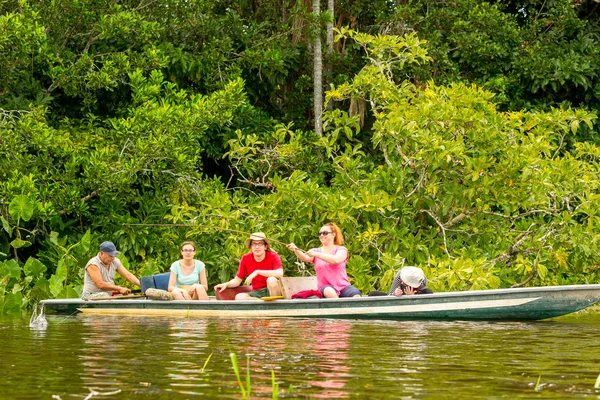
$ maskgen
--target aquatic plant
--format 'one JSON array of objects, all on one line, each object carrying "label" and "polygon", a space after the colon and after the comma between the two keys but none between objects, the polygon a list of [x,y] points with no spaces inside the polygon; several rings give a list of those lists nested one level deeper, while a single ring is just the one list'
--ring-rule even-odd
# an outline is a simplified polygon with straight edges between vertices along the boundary
[{"label": "aquatic plant", "polygon": [[246,384],[245,388],[240,378],[240,374],[236,353],[230,353],[230,357],[234,371],[235,372],[239,387],[243,398],[250,398],[251,391],[250,374],[250,360],[249,355],[247,355],[246,376]]},{"label": "aquatic plant", "polygon": [[213,354],[214,353],[211,353],[206,360],[203,366],[200,371],[202,373],[203,373],[205,369]]},{"label": "aquatic plant", "polygon": [[594,388],[596,389],[600,389],[600,374],[599,374],[595,383]]},{"label": "aquatic plant", "polygon": [[535,391],[539,391],[541,390],[540,385],[541,375],[539,375],[539,376],[534,389]]},{"label": "aquatic plant", "polygon": [[277,382],[276,384],[274,371],[272,368],[271,372],[272,378],[272,399],[274,400],[278,400],[279,385]]}]

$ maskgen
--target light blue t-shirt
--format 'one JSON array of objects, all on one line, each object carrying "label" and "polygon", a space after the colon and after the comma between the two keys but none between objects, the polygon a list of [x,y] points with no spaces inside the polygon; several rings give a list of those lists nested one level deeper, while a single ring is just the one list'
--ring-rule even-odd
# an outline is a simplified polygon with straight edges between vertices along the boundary
[{"label": "light blue t-shirt", "polygon": [[194,268],[193,272],[187,275],[184,275],[181,269],[180,260],[173,262],[170,268],[171,272],[175,273],[176,277],[176,287],[186,286],[190,286],[194,284],[200,283],[200,277],[199,275],[205,267],[204,263],[198,260],[194,260]]}]

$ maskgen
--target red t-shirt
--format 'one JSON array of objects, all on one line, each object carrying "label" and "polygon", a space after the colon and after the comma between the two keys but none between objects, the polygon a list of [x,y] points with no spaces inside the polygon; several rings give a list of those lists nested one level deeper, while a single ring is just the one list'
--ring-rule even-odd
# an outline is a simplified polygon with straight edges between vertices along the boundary
[{"label": "red t-shirt", "polygon": [[[267,250],[265,253],[265,257],[261,262],[257,262],[254,258],[253,253],[245,254],[241,259],[237,275],[238,278],[243,279],[257,270],[274,270],[283,268],[279,255],[273,251]],[[258,290],[267,287],[267,277],[258,274],[252,281],[252,290]]]}]

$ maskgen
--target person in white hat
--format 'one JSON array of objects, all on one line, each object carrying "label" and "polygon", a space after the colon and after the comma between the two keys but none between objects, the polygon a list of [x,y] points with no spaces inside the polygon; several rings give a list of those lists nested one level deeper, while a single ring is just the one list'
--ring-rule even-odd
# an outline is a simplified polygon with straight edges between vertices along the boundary
[{"label": "person in white hat", "polygon": [[421,268],[412,266],[408,266],[403,268],[396,274],[388,295],[400,296],[404,295],[425,294],[433,293],[433,291],[427,287],[427,280]]},{"label": "person in white hat", "polygon": [[236,294],[235,300],[246,300],[271,296],[281,296],[281,291],[279,281],[284,273],[279,255],[270,249],[269,243],[266,235],[262,232],[251,233],[245,244],[251,251],[241,258],[237,274],[234,278],[227,282],[214,286],[215,291],[221,292],[228,288],[234,288],[240,286],[245,277],[245,285],[252,285],[252,291],[250,292]]},{"label": "person in white hat", "polygon": [[114,291],[124,295],[131,293],[129,288],[119,286],[114,284],[114,278],[116,273],[118,273],[131,283],[138,286],[140,285],[139,279],[129,272],[116,257],[119,253],[113,243],[108,241],[100,244],[98,254],[87,262],[85,267],[84,282],[82,297],[84,299],[103,297],[110,297]]}]

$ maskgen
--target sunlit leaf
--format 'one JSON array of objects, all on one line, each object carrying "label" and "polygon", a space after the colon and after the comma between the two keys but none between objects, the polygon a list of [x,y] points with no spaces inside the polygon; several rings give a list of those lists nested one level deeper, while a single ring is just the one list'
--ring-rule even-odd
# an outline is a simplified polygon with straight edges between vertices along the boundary
[{"label": "sunlit leaf", "polygon": [[63,288],[64,279],[60,279],[62,278],[55,276],[57,275],[53,275],[49,280],[49,289],[53,297],[55,297],[60,293]]},{"label": "sunlit leaf", "polygon": [[7,260],[4,265],[5,267],[5,272],[6,270],[5,276],[7,276],[18,279],[21,277],[21,268],[17,262],[15,260],[11,259],[12,260]]},{"label": "sunlit leaf", "polygon": [[12,235],[13,229],[10,225],[9,223],[4,217],[0,216],[0,220],[2,221],[2,225],[10,237]]},{"label": "sunlit leaf", "polygon": [[10,244],[13,248],[18,249],[24,247],[32,246],[30,245],[33,244],[29,241],[26,241],[19,238],[14,239]]},{"label": "sunlit leaf", "polygon": [[34,211],[34,204],[28,196],[24,195],[18,195],[10,202],[9,207],[9,213],[14,220],[18,220],[29,221],[33,215]]},{"label": "sunlit leaf", "polygon": [[59,233],[54,231],[52,231],[49,236],[49,239],[51,243],[58,246],[59,244],[58,240],[59,238]]},{"label": "sunlit leaf", "polygon": [[46,266],[37,259],[33,257],[29,257],[23,268],[24,272],[25,272],[26,276],[37,277],[44,273],[47,269]]}]

